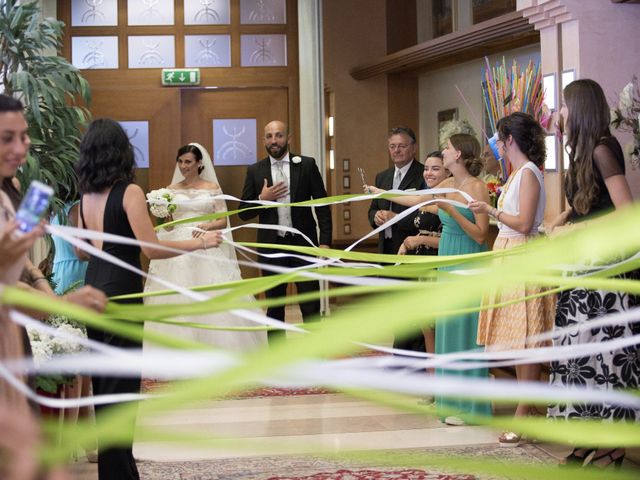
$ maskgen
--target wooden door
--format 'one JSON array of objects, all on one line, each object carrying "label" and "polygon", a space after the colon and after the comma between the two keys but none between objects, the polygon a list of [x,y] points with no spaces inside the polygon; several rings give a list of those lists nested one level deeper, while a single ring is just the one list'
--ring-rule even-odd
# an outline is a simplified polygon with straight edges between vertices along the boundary
[{"label": "wooden door", "polygon": [[[287,123],[289,118],[288,91],[287,87],[257,88],[205,89],[183,89],[181,95],[181,132],[182,144],[197,142],[204,146],[211,155],[219,182],[224,193],[241,198],[247,166],[224,166],[216,165],[215,154],[213,147],[213,119],[256,119],[256,161],[267,156],[262,140],[264,126],[271,120],[280,120]],[[234,232],[234,240],[256,242],[256,231],[252,229],[242,229]],[[243,278],[250,278],[260,275],[256,270],[242,267]],[[230,218],[232,227],[244,223],[235,215]],[[237,209],[237,202],[227,202],[228,210]]]}]

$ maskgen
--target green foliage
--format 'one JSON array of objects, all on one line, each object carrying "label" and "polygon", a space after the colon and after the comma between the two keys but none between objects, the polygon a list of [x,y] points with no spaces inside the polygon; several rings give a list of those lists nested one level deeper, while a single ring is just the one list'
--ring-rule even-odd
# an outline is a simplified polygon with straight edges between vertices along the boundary
[{"label": "green foliage", "polygon": [[[73,167],[77,159],[82,129],[90,119],[90,112],[80,104],[88,105],[90,101],[90,89],[88,83],[80,74],[79,70],[73,66],[63,57],[59,56],[62,44],[64,23],[52,18],[43,18],[37,1],[22,2],[7,0],[0,3],[0,79],[3,83],[5,93],[21,99],[24,104],[32,146],[27,162],[18,175],[22,185],[27,185],[33,180],[38,180],[51,186],[55,190],[54,211],[57,215],[62,211],[64,197],[68,194],[75,197],[77,183]],[[46,50],[57,52],[49,55]]]}]

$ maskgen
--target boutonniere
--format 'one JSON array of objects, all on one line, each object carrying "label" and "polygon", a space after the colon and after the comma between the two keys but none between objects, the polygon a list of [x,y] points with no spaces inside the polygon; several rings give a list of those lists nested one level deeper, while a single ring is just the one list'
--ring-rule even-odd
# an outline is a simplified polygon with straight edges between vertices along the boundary
[{"label": "boutonniere", "polygon": [[299,164],[302,160],[300,156],[295,156],[291,159],[292,163]]}]

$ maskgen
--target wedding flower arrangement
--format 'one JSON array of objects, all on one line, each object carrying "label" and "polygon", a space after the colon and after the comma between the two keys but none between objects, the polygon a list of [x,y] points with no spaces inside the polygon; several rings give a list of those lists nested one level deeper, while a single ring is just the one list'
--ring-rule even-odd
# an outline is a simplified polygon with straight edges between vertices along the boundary
[{"label": "wedding flower arrangement", "polygon": [[[32,328],[27,328],[29,338],[31,346],[34,362],[36,366],[43,365],[57,355],[77,353],[83,351],[84,347],[77,342],[71,339],[46,333]],[[77,336],[86,338],[86,332],[83,327],[76,324],[65,317],[54,315],[49,318],[46,323],[53,328],[59,333],[69,336]],[[68,378],[61,375],[36,375],[36,387],[48,393],[56,393],[59,385],[66,384],[72,381],[72,378]]]},{"label": "wedding flower arrangement", "polygon": [[166,218],[176,210],[177,206],[173,203],[174,197],[171,191],[165,188],[161,188],[150,192],[146,195],[150,208],[151,213],[158,218]]},{"label": "wedding flower arrangement", "polygon": [[638,79],[635,75],[631,80],[623,89],[619,94],[617,104],[611,108],[611,125],[618,130],[633,133],[633,139],[631,143],[625,146],[625,150],[629,156],[631,165],[634,169],[640,167],[640,87]]},{"label": "wedding flower arrangement", "polygon": [[476,136],[476,132],[469,122],[465,119],[463,120],[452,120],[447,122],[443,124],[439,131],[439,142],[440,148],[446,148],[447,140],[453,135],[462,133],[471,135]]},{"label": "wedding flower arrangement", "polygon": [[498,179],[486,182],[486,185],[489,192],[490,200],[493,207],[497,207],[497,201],[502,191],[502,186]]}]

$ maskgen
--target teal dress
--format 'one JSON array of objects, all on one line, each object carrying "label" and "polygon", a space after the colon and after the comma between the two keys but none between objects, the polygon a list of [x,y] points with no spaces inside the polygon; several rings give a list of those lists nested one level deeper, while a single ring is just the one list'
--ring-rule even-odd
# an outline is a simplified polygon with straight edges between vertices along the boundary
[{"label": "teal dress", "polygon": [[[437,355],[477,349],[478,312],[450,317],[444,317],[436,320],[435,338]],[[457,222],[448,214],[440,209],[438,214],[442,223],[442,232],[438,252],[438,256],[467,254],[487,251],[487,245],[478,243],[466,234]],[[486,402],[436,396],[436,407],[453,410],[462,416],[466,414],[490,416],[492,412],[490,403]],[[488,369],[458,370],[452,370],[436,369],[436,375],[451,375],[480,378],[488,378]],[[456,207],[463,216],[471,221],[476,222],[473,213],[468,208]],[[440,267],[441,270],[449,271],[469,267],[457,265],[458,266]],[[467,305],[471,307],[480,305],[480,299],[473,305]],[[445,416],[457,414],[453,412],[444,412]]]},{"label": "teal dress", "polygon": [[[78,288],[84,285],[85,274],[87,269],[88,262],[78,259],[73,250],[73,246],[58,236],[52,236],[55,252],[52,267],[52,279],[55,284],[55,293],[61,295],[67,292],[71,287]],[[55,225],[61,225],[57,215],[53,215],[50,220],[50,224]],[[69,209],[78,202],[64,204],[65,214],[68,218]]]}]

